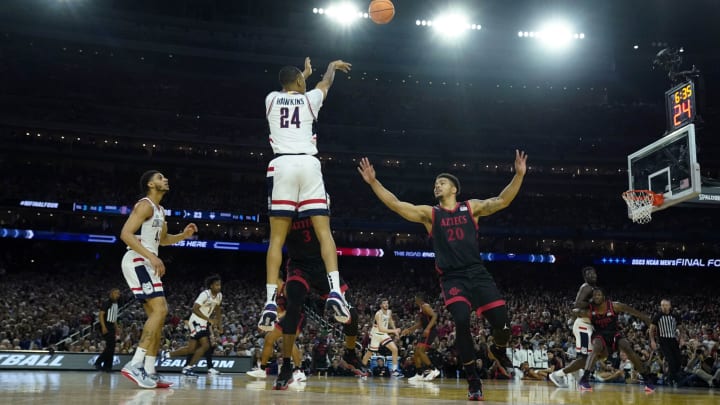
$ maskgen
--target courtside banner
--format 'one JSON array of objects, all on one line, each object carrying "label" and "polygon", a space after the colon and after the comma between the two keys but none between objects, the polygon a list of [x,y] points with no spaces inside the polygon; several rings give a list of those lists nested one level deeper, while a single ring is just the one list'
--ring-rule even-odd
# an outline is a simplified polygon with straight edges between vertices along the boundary
[{"label": "courtside banner", "polygon": [[[56,352],[50,355],[47,351],[0,351],[0,370],[81,370],[95,371],[94,364],[100,353]],[[249,371],[252,367],[252,359],[248,357],[236,357],[218,356],[213,359],[214,368],[223,373],[240,373]],[[181,359],[159,359],[155,365],[159,372],[180,372],[185,363],[185,358]],[[132,355],[114,355],[113,364],[113,370],[119,371],[132,357]],[[203,372],[207,371],[206,362],[203,358],[198,364],[194,371]]]}]

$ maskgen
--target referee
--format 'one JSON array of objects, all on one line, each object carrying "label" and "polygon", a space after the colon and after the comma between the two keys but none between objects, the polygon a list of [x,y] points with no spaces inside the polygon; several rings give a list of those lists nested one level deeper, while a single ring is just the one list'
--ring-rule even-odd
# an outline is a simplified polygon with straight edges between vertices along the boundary
[{"label": "referee", "polygon": [[102,335],[105,342],[105,350],[99,355],[94,364],[96,369],[108,372],[112,372],[113,361],[116,343],[116,324],[119,310],[117,302],[120,296],[120,291],[116,288],[112,288],[109,293],[109,300],[105,301],[99,312],[98,316]]},{"label": "referee", "polygon": [[657,344],[654,335],[659,334],[660,349],[668,364],[668,379],[675,383],[679,382],[681,363],[681,355],[679,347],[678,334],[678,327],[681,320],[677,314],[672,313],[671,302],[667,299],[663,299],[660,306],[661,310],[652,319],[649,334],[652,349],[657,351]]}]

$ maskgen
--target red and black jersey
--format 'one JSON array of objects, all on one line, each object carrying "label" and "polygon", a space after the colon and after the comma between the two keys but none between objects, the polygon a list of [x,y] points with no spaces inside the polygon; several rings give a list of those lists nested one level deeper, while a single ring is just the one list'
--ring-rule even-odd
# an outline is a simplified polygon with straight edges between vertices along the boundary
[{"label": "red and black jersey", "polygon": [[322,261],[320,245],[314,230],[312,222],[310,218],[304,218],[302,219],[295,219],[292,224],[291,229],[286,240],[286,246],[288,255],[291,262]]},{"label": "red and black jersey", "polygon": [[457,271],[461,271],[472,266],[482,263],[478,243],[478,226],[474,219],[469,201],[457,203],[453,210],[447,210],[438,205],[434,206],[432,210],[432,230],[431,235],[435,254],[436,268],[441,275],[447,275]]},{"label": "red and black jersey", "polygon": [[599,307],[594,305],[591,303],[589,307],[591,318],[591,322],[595,328],[595,333],[603,335],[613,335],[619,331],[618,326],[618,316],[614,309],[611,300],[606,300],[606,309],[603,313],[599,311]]}]

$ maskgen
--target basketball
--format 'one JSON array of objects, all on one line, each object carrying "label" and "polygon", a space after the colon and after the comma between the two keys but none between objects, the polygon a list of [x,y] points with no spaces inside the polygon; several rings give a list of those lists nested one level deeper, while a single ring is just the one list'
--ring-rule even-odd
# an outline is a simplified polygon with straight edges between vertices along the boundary
[{"label": "basketball", "polygon": [[377,24],[387,24],[393,19],[395,12],[393,3],[389,0],[373,0],[369,6],[368,13],[373,22]]}]

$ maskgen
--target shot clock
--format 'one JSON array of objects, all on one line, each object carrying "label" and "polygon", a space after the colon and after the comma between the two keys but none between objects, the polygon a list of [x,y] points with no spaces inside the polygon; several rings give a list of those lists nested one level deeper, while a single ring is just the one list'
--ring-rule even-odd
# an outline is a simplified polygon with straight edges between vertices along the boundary
[{"label": "shot clock", "polygon": [[666,97],[666,113],[668,121],[668,132],[672,132],[680,128],[693,122],[696,116],[696,105],[695,88],[692,81],[687,81],[669,90],[665,93]]}]

